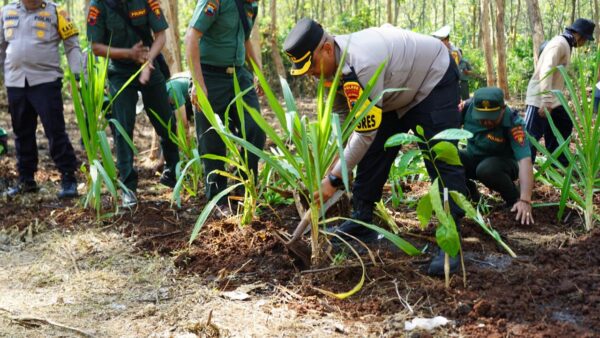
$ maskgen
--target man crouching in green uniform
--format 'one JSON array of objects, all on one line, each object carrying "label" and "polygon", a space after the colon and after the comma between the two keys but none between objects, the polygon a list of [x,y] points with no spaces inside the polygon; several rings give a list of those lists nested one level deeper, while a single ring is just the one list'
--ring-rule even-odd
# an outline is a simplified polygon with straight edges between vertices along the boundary
[{"label": "man crouching in green uniform", "polygon": [[[513,111],[504,104],[504,94],[501,89],[492,87],[478,89],[471,100],[466,101],[462,110],[464,118],[464,128],[474,134],[473,138],[469,139],[466,150],[460,150],[459,154],[465,169],[467,179],[474,179],[478,180],[491,190],[498,191],[512,212],[516,212],[516,218],[520,223],[529,225],[534,223],[532,212],[531,201],[533,182],[533,171],[530,153],[530,147],[524,131],[525,125],[517,111]],[[478,199],[478,192],[474,181],[467,180],[467,185],[471,199]],[[520,192],[513,182],[519,178]]]},{"label": "man crouching in green uniform", "polygon": [[[154,128],[161,139],[160,144],[167,163],[160,179],[161,183],[171,187],[175,185],[175,167],[179,160],[178,147],[168,138],[168,130],[162,126],[151,111],[159,115],[162,120],[166,122],[173,118],[166,90],[165,79],[156,60],[166,41],[165,31],[168,26],[159,4],[158,0],[92,0],[87,19],[87,34],[95,55],[110,58],[108,73],[110,94],[115,95],[132,75],[137,72],[143,63],[150,62],[140,74],[137,80],[132,82],[113,102],[112,113],[115,119],[123,126],[129,137],[133,138],[136,111],[137,91],[141,92],[146,111]],[[115,133],[117,160],[120,179],[131,191],[122,193],[123,206],[130,207],[138,203],[135,194],[138,176],[133,166],[133,151],[120,133]]]},{"label": "man crouching in green uniform", "polygon": [[[221,120],[225,123],[225,110],[235,96],[233,76],[235,72],[242,91],[254,86],[254,77],[244,66],[245,59],[251,59],[261,67],[249,40],[250,34],[258,8],[256,1],[222,0],[199,0],[185,37],[186,52],[187,60],[193,79],[207,96],[214,112],[220,116]],[[226,156],[226,147],[198,107],[196,91],[192,86],[190,98],[196,109],[195,121],[200,153]],[[240,120],[234,105],[229,114],[229,128],[239,135],[245,134],[247,140],[261,150],[265,141],[265,134],[255,122],[248,112],[244,112],[244,133],[242,133]],[[227,177],[211,173],[215,170],[224,170],[224,162],[215,160],[203,159],[203,164],[206,175],[206,196],[210,200],[227,187]],[[257,91],[253,88],[243,98],[248,105],[260,112]],[[227,206],[227,197],[217,203],[216,217],[229,217],[232,212]],[[258,172],[258,156],[248,153],[249,168],[253,170],[256,178]]]}]

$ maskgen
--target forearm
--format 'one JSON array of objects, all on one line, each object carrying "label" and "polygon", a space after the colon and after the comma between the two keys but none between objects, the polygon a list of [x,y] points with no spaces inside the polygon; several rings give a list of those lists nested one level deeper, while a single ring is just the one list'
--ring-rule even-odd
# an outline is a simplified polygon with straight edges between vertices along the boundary
[{"label": "forearm", "polygon": [[163,31],[157,32],[154,33],[154,41],[148,53],[148,57],[149,61],[153,61],[161,52],[166,42],[166,34],[164,30]]},{"label": "forearm", "polygon": [[[365,133],[359,133],[355,132],[353,133],[344,150],[344,160],[345,160],[348,172],[351,172],[354,168],[363,158],[369,148],[373,142],[375,138],[377,131]],[[342,177],[342,170],[341,163],[339,160],[334,167],[332,172],[335,176]]]},{"label": "forearm", "polygon": [[82,65],[82,53],[79,44],[77,35],[76,35],[64,41],[65,51],[71,72],[75,74],[80,74]]},{"label": "forearm", "polygon": [[200,86],[204,87],[204,83],[201,66],[200,53],[200,49],[199,45],[202,34],[198,31],[190,27],[187,32],[185,37],[186,53],[186,57],[194,85],[197,82]]},{"label": "forearm", "polygon": [[262,64],[260,59],[256,53],[256,50],[255,50],[253,45],[250,40],[245,41],[246,56],[246,60],[250,65],[250,61],[253,61],[257,66],[259,70],[262,70]]},{"label": "forearm", "polygon": [[92,51],[96,56],[109,58],[115,60],[132,60],[132,56],[131,49],[125,48],[120,48],[110,47],[104,44],[94,42],[92,45]]},{"label": "forearm", "polygon": [[526,201],[531,201],[532,196],[532,192],[534,184],[533,175],[533,168],[530,156],[519,160],[519,172],[520,194],[520,199]]}]

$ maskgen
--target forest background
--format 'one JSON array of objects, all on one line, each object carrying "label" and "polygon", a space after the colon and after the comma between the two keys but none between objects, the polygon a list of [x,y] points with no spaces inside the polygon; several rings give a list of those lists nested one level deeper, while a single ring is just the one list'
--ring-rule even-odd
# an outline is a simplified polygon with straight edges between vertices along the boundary
[{"label": "forest background", "polygon": [[[579,17],[589,18],[598,23],[600,9],[598,0],[556,0],[552,1],[524,0],[457,0],[453,1],[437,0],[307,0],[260,0],[258,26],[253,30],[252,41],[260,47],[265,76],[279,89],[277,74],[287,78],[296,94],[312,96],[314,85],[310,78],[294,79],[289,74],[289,60],[282,54],[281,47],[286,35],[297,20],[303,17],[314,18],[333,34],[345,34],[386,23],[424,34],[430,34],[444,25],[451,25],[450,41],[463,50],[463,54],[480,76],[472,81],[471,90],[487,85],[498,85],[513,99],[522,100],[542,42],[550,39]],[[182,54],[182,40],[197,2],[192,0],[160,0],[163,10],[171,28],[168,32],[168,40],[164,52],[174,73],[188,69]],[[82,46],[86,46],[85,22],[90,0],[66,0],[57,2],[66,8],[81,31]],[[596,42],[575,51],[574,62],[590,63],[596,50],[600,29],[595,29]],[[585,76],[590,84],[596,83],[596,74],[591,74],[590,67],[583,67],[589,71]]]}]

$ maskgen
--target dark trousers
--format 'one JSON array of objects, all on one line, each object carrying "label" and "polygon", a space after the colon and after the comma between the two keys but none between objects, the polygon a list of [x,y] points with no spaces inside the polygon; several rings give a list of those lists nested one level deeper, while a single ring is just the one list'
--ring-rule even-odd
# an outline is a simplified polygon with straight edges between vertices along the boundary
[{"label": "dark trousers", "polygon": [[[115,98],[112,108],[112,115],[123,127],[128,135],[132,140],[136,116],[136,106],[139,90],[142,94],[142,98],[146,112],[152,125],[159,137],[159,141],[166,163],[166,167],[174,172],[179,159],[179,151],[177,145],[170,140],[168,130],[162,126],[153,113],[154,112],[167,124],[172,118],[171,131],[175,132],[175,125],[164,80],[145,85],[141,85],[136,79]],[[131,190],[135,192],[137,187],[138,175],[133,165],[133,150],[118,131],[114,133],[119,179]],[[111,94],[115,95],[127,79],[119,75],[109,76]]]},{"label": "dark trousers", "polygon": [[[423,127],[425,136],[429,139],[439,132],[449,128],[460,128],[460,114],[457,107],[459,102],[458,87],[458,71],[455,63],[451,61],[447,72],[430,94],[399,120],[395,112],[384,112],[381,124],[378,130],[374,141],[357,167],[357,174],[353,188],[353,194],[355,198],[375,203],[381,199],[383,187],[388,178],[391,167],[401,147],[395,147],[384,149],[384,145],[388,138],[395,134],[414,130],[419,125]],[[440,173],[440,178],[449,189],[466,194],[466,190],[464,169],[460,166],[453,166],[437,160],[435,164]],[[432,163],[426,160],[425,165],[432,181],[439,176]],[[451,201],[451,210],[455,218],[464,216],[464,212]]]},{"label": "dark trousers", "polygon": [[[204,70],[203,74],[208,94],[208,99],[214,111],[225,124],[225,111],[235,96],[233,76],[225,73],[219,73],[214,71]],[[200,154],[213,154],[221,156],[226,156],[227,149],[217,132],[213,129],[210,123],[201,112],[196,112],[195,117],[196,130]],[[203,165],[206,177],[206,195],[209,200],[227,187],[227,177],[212,172],[218,170],[226,170],[223,162],[218,160],[202,159]],[[248,112],[244,110],[244,127],[246,140],[262,150],[265,142],[265,134]],[[231,131],[241,137],[242,133],[242,127],[235,104],[233,104],[228,114],[229,118],[228,124]],[[252,74],[242,66],[236,69],[239,84],[242,90],[254,86]],[[260,111],[258,97],[255,90],[250,90],[243,98],[248,105]],[[250,170],[254,171],[255,179],[258,174],[258,157],[248,151],[248,162]],[[219,203],[223,203],[226,201],[224,197]]]},{"label": "dark trousers", "polygon": [[50,154],[57,168],[63,176],[67,175],[72,176],[77,168],[77,162],[72,145],[65,130],[65,125],[63,111],[63,104],[61,91],[62,85],[62,78],[52,82],[31,86],[26,81],[25,88],[7,87],[8,100],[13,130],[16,136],[15,143],[17,162],[17,166],[20,181],[26,181],[33,180],[38,164],[38,153],[36,139],[37,119],[39,115],[49,144]]},{"label": "dark trousers", "polygon": [[[552,130],[547,118],[545,117],[541,117],[538,113],[538,107],[528,105],[526,109],[526,128],[528,133],[539,141],[543,136],[546,149],[551,152],[557,149],[560,145]],[[552,109],[551,116],[553,121],[563,138],[566,139],[571,135],[573,127],[573,123],[562,105]],[[532,163],[535,163],[536,153],[536,148],[531,144],[531,151]],[[559,156],[559,160],[564,166],[568,166],[568,159],[563,155]]]},{"label": "dark trousers", "polygon": [[513,182],[518,178],[519,167],[517,162],[511,158],[494,156],[484,157],[470,155],[466,150],[460,150],[459,155],[465,169],[466,178],[478,180],[491,190],[498,192],[507,204],[512,206],[519,197],[519,192]]}]

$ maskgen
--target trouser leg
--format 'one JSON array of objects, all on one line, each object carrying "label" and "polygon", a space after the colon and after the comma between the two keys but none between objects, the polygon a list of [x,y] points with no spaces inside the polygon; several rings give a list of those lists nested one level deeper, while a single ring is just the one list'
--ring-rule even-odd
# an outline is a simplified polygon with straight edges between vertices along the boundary
[{"label": "trouser leg", "polygon": [[161,149],[165,159],[166,167],[174,173],[176,165],[179,161],[179,151],[177,145],[170,139],[168,130],[160,123],[155,114],[167,125],[171,120],[171,133],[176,134],[176,125],[174,116],[168,101],[168,96],[164,82],[159,82],[155,84],[141,87],[142,97],[146,111],[148,115],[149,119],[160,139]]},{"label": "trouser leg", "polygon": [[[571,120],[563,106],[558,106],[552,110],[551,116],[554,124],[562,136],[562,138],[566,140],[570,136],[572,132],[573,126],[572,120]],[[546,127],[544,131],[544,138],[546,147],[551,153],[555,151],[560,145],[550,125],[547,121]],[[561,154],[558,159],[564,167],[568,166],[568,161],[567,157],[563,154]]]},{"label": "trouser leg", "polygon": [[74,179],[74,173],[77,167],[77,160],[71,143],[65,129],[62,95],[61,91],[62,83],[60,79],[57,81],[30,87],[27,95],[29,101],[39,116],[49,143],[50,154],[57,168],[64,178],[67,176],[70,180]]},{"label": "trouser leg", "polygon": [[[112,112],[113,117],[123,128],[129,138],[133,141],[133,136],[136,114],[135,108],[137,100],[137,87],[130,85],[123,90],[113,101]],[[135,192],[137,188],[138,175],[133,165],[134,155],[132,149],[121,133],[118,129],[114,136],[116,149],[117,165],[119,172],[119,178],[124,185],[131,190]],[[121,81],[111,81],[110,86],[111,94],[115,95],[121,87]]]},{"label": "trouser leg", "polygon": [[498,192],[506,203],[511,207],[519,197],[519,192],[513,182],[518,178],[518,164],[514,159],[502,157],[489,157],[484,159],[477,165],[476,172],[476,178],[491,190]]},{"label": "trouser leg", "polygon": [[13,131],[15,135],[15,147],[17,163],[17,168],[20,181],[32,181],[37,170],[38,160],[38,153],[36,140],[37,116],[36,112],[27,99],[27,91],[31,88],[26,84],[26,88],[7,87],[9,109]]}]

